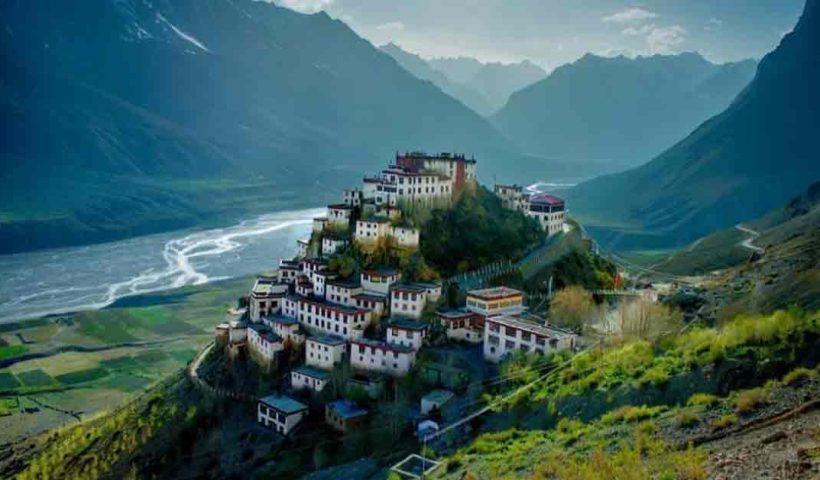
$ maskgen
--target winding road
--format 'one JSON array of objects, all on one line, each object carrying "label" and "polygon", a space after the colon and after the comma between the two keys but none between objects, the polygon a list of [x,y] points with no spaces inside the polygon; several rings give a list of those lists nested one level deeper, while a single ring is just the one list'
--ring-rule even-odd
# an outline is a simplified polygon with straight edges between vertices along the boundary
[{"label": "winding road", "polygon": [[750,236],[740,244],[742,246],[757,253],[763,254],[766,251],[762,248],[754,245],[752,242],[760,236],[760,233],[756,231],[742,225],[742,224],[738,224],[734,227],[738,230]]}]

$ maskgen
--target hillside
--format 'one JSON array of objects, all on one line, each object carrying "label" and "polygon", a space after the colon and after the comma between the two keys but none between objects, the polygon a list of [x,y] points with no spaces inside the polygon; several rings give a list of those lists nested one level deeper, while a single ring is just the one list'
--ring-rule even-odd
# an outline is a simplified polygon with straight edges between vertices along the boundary
[{"label": "hillside", "polygon": [[756,64],[753,60],[721,65],[710,63],[698,54],[686,53],[678,55],[658,55],[632,59],[624,57],[606,58],[589,54],[573,63],[559,67],[546,78],[513,94],[508,103],[491,118],[501,131],[527,151],[551,157],[571,159],[578,161],[605,161],[611,164],[610,171],[639,165],[670,146],[689,133],[701,122],[724,109],[752,78]]},{"label": "hillside", "polygon": [[808,0],[803,14],[793,31],[785,36],[778,47],[761,61],[754,79],[725,111],[707,121],[686,138],[645,165],[622,173],[603,177],[584,183],[568,192],[569,201],[574,214],[603,245],[613,248],[657,248],[683,245],[708,233],[760,215],[783,204],[820,177],[816,137],[820,132],[820,91],[816,88],[820,80],[820,64],[817,60],[820,46],[820,1]]},{"label": "hillside", "polygon": [[[820,183],[815,183],[809,187],[808,191],[796,197],[785,206],[774,210],[759,218],[743,222],[742,225],[718,231],[699,239],[683,248],[653,262],[652,269],[662,272],[677,275],[700,275],[715,270],[737,265],[749,259],[756,248],[765,250],[777,247],[798,237],[811,237],[820,227]],[[749,235],[743,228],[752,230],[755,235]]]},{"label": "hillside", "polygon": [[106,240],[207,222],[222,212],[222,218],[284,207],[288,202],[320,202],[309,193],[349,180],[400,148],[449,149],[456,145],[490,164],[507,161],[514,152],[485,120],[429,83],[415,78],[343,24],[322,13],[306,16],[270,3],[247,0],[174,1],[98,0],[80,3],[12,0],[0,5],[2,71],[0,78],[2,129],[0,144],[0,252]]}]

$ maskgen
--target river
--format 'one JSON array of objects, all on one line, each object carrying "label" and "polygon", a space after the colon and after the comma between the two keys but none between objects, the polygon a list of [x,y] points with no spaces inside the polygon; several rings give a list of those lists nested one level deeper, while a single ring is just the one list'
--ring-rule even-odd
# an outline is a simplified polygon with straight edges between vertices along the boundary
[{"label": "river", "polygon": [[125,296],[200,284],[274,269],[281,258],[290,258],[296,254],[296,239],[309,237],[312,218],[323,214],[325,209],[309,209],[268,214],[224,228],[182,231],[138,237],[110,243],[0,256],[0,323],[66,312],[102,308]]}]

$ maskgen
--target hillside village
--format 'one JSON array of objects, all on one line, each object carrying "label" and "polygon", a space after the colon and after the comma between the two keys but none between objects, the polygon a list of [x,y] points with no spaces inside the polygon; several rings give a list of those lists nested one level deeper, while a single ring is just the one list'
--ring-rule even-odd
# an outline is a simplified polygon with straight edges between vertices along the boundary
[{"label": "hillside village", "polygon": [[[361,187],[344,190],[341,203],[328,205],[326,216],[314,218],[311,238],[298,241],[297,258],[282,260],[274,273],[258,276],[240,308],[230,309],[227,320],[215,327],[215,343],[230,360],[247,355],[268,375],[287,375],[289,383],[257,400],[257,422],[283,435],[290,435],[311,411],[306,400],[314,399],[343,371],[351,373],[343,382],[364,390],[372,399],[381,396],[387,383],[408,375],[429,344],[434,330],[442,334],[440,344],[475,345],[488,365],[496,364],[514,351],[546,353],[578,347],[578,334],[555,326],[527,311],[523,292],[503,286],[466,290],[462,306],[448,307],[442,297],[445,286],[441,280],[422,282],[404,278],[399,265],[389,262],[368,266],[354,275],[344,276],[338,267],[338,258],[353,247],[364,251],[389,250],[405,257],[417,252],[421,241],[419,225],[408,218],[422,209],[447,208],[466,191],[477,189],[476,160],[457,154],[398,153],[392,163],[377,176],[364,176]],[[565,224],[565,202],[552,195],[527,193],[519,186],[496,185],[495,192],[506,208],[518,211],[535,219],[548,238],[562,232]],[[368,411],[342,395],[338,398],[324,396],[324,422],[343,432],[366,422]],[[428,415],[455,397],[452,391],[436,388],[422,397],[419,415],[413,420],[421,436],[438,430],[437,417]]]}]

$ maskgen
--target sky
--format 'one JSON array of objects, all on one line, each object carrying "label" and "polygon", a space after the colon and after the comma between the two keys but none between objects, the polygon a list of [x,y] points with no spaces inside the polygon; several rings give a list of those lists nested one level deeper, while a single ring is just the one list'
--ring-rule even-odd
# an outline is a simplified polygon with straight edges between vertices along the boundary
[{"label": "sky", "polygon": [[804,0],[647,0],[639,2],[616,0],[273,0],[278,4],[307,14],[323,10],[333,17],[344,21],[360,35],[378,46],[392,41],[405,49],[427,58],[438,57],[471,56],[483,61],[515,62],[527,59],[549,70],[589,53],[611,56],[622,54],[629,56],[678,53],[684,51],[696,51],[713,61],[719,63],[747,58],[760,58],[776,46],[784,34],[790,31],[799,17]]}]

